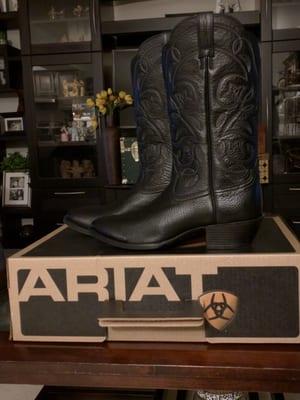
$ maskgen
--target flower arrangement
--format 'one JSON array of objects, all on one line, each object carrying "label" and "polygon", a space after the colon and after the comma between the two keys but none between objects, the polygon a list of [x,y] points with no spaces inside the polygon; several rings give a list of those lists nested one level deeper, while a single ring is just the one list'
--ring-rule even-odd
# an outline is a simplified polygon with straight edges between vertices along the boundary
[{"label": "flower arrangement", "polygon": [[87,99],[86,103],[89,108],[95,107],[99,112],[100,116],[112,115],[116,109],[120,110],[132,105],[133,103],[133,97],[129,94],[122,90],[118,92],[113,92],[111,88],[106,89],[108,90],[103,90],[99,93],[97,93],[95,99],[91,98]]}]

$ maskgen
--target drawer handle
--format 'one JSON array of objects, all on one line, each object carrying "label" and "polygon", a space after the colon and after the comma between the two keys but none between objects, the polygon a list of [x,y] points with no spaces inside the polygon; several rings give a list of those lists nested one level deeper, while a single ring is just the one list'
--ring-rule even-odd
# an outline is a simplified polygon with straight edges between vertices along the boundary
[{"label": "drawer handle", "polygon": [[294,221],[292,220],[291,222],[296,225],[300,225],[300,221]]},{"label": "drawer handle", "polygon": [[59,227],[63,226],[65,224],[61,223],[56,223],[55,225]]},{"label": "drawer handle", "polygon": [[83,191],[78,191],[76,192],[54,192],[54,195],[60,196],[69,195],[84,195],[87,193]]},{"label": "drawer handle", "polygon": [[290,186],[289,191],[300,191],[300,187],[291,187]]}]

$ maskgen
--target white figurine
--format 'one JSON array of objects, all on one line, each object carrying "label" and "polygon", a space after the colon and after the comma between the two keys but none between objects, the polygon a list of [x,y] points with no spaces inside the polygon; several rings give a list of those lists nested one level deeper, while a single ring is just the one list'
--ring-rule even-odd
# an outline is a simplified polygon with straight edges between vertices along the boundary
[{"label": "white figurine", "polygon": [[76,123],[74,120],[72,123],[72,126],[68,128],[68,131],[70,136],[70,140],[74,142],[77,141],[79,141],[79,134],[78,129],[76,125]]},{"label": "white figurine", "polygon": [[241,9],[239,0],[217,0],[216,5],[216,13],[233,12],[240,11]]},{"label": "white figurine", "polygon": [[225,11],[225,0],[217,0],[216,5],[216,11],[214,12],[219,13],[224,13]]}]

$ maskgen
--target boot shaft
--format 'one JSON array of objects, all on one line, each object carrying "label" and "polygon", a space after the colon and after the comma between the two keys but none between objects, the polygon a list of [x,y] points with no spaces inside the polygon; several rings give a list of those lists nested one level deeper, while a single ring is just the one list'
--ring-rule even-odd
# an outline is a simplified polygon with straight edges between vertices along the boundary
[{"label": "boot shaft", "polygon": [[257,41],[251,39],[240,23],[228,16],[204,13],[189,18],[180,23],[173,31],[163,53],[163,65],[166,81],[173,148],[174,172],[172,178],[173,194],[179,199],[208,196],[211,201],[215,220],[230,221],[239,208],[246,208],[249,215],[245,216],[244,211],[236,218],[255,217],[261,213],[260,189],[258,177],[257,150],[258,99],[258,84],[259,54]]},{"label": "boot shaft", "polygon": [[164,33],[154,36],[142,43],[135,57],[132,62],[132,79],[135,105],[135,116],[137,127],[137,138],[139,147],[140,163],[140,174],[137,186],[138,190],[145,192],[158,192],[163,190],[169,185],[172,172],[172,151],[166,95],[165,87],[162,68],[162,50],[168,39],[168,34]]}]

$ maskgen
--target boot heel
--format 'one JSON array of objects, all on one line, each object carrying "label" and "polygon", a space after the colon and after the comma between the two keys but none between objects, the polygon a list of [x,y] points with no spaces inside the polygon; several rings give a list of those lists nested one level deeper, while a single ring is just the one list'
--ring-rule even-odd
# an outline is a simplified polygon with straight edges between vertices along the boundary
[{"label": "boot heel", "polygon": [[210,225],[206,227],[206,236],[207,248],[211,250],[220,250],[224,249],[225,250],[236,249],[250,246],[254,237],[256,233],[262,218],[224,224]]}]

